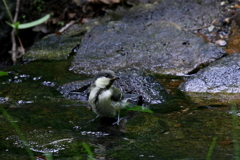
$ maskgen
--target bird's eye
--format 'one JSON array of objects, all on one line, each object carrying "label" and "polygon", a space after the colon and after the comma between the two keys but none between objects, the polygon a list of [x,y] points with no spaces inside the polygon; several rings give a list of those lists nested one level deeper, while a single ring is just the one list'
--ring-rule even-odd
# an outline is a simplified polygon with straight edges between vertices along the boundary
[{"label": "bird's eye", "polygon": [[109,78],[111,76],[109,74],[105,74],[105,77]]}]

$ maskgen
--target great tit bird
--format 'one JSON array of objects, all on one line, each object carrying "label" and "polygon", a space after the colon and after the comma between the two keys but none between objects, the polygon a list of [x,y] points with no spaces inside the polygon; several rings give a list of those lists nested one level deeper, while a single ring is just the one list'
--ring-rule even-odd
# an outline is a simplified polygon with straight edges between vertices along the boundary
[{"label": "great tit bird", "polygon": [[117,125],[121,121],[119,113],[120,111],[124,106],[127,100],[132,98],[133,97],[124,98],[124,96],[120,89],[113,86],[114,81],[120,77],[116,77],[114,72],[110,70],[101,70],[94,78],[92,83],[90,87],[90,92],[89,96],[88,101],[92,108],[93,112],[94,112],[100,116],[105,117],[115,117],[118,113],[118,119],[116,123]]}]

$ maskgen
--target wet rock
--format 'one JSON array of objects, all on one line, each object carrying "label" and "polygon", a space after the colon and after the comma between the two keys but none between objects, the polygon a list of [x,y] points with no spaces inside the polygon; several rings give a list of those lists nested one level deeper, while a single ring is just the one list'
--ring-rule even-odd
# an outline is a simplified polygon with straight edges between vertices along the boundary
[{"label": "wet rock", "polygon": [[60,91],[60,93],[64,95],[64,97],[71,99],[79,99],[83,101],[87,102],[87,97],[89,92],[89,88],[91,84],[91,80],[88,80],[84,81],[76,81],[65,84],[57,88],[58,91]]},{"label": "wet rock", "polygon": [[58,60],[67,59],[69,55],[72,51],[78,44],[79,42],[82,38],[84,34],[94,26],[98,24],[99,24],[100,21],[105,21],[106,17],[105,19],[97,19],[99,20],[94,19],[90,20],[84,24],[75,24],[71,26],[61,34],[52,34],[48,35],[41,40],[33,44],[33,46],[28,50],[26,54],[23,55],[23,59],[24,61],[35,60]]},{"label": "wet rock", "polygon": [[23,55],[23,59],[24,61],[31,60],[58,60],[67,59],[68,56],[71,51],[76,45],[76,41],[82,40],[81,39],[81,34],[85,33],[87,31],[82,27],[80,27],[77,25],[71,27],[70,31],[67,31],[61,35],[55,34],[51,34],[45,37],[40,41],[36,42],[27,53]]},{"label": "wet rock", "polygon": [[115,82],[117,83],[115,85],[119,88],[121,88],[124,93],[127,94],[137,94],[141,96],[142,96],[143,103],[148,104],[159,104],[165,102],[169,99],[169,96],[167,92],[162,86],[155,78],[154,76],[142,73],[143,72],[136,71],[135,72],[119,73],[118,73],[120,76],[120,80]]},{"label": "wet rock", "polygon": [[162,1],[155,1],[155,4],[142,4],[132,8],[129,12],[125,12],[125,15],[123,19],[126,22],[133,23],[137,23],[157,21],[161,20],[164,21],[168,21],[176,23],[184,27],[185,28],[198,28],[200,27],[209,25],[213,21],[214,17],[218,17],[221,13],[220,6],[220,2],[213,0],[198,1],[196,0],[191,1],[187,0],[164,0]]},{"label": "wet rock", "polygon": [[[179,3],[184,1],[178,1],[165,1],[155,5],[151,4],[139,5],[126,12],[122,19],[118,21],[112,21],[95,27],[85,35],[81,42],[77,55],[75,56],[70,69],[76,73],[83,74],[94,74],[104,68],[115,68],[115,70],[127,70],[131,68],[138,70],[147,70],[156,73],[179,75],[187,74],[192,72],[202,65],[205,65],[223,56],[226,52],[216,45],[207,43],[201,38],[188,31],[184,31],[184,27],[190,28],[197,26],[199,27],[213,20],[205,17],[217,16],[218,10],[211,8],[212,4],[205,2],[201,4],[194,2]],[[210,16],[205,16],[202,11],[200,11],[201,8],[208,9],[213,9]],[[189,5],[193,7],[187,9]]]},{"label": "wet rock", "polygon": [[[114,85],[119,88],[126,94],[137,94],[141,96],[142,96],[141,103],[142,103],[147,106],[149,104],[159,104],[165,102],[169,99],[169,96],[165,89],[157,81],[153,76],[149,75],[136,71],[137,72],[125,73],[117,73],[118,76],[119,74],[120,80],[115,81]],[[91,85],[91,80],[87,80],[83,81],[79,81],[68,83],[64,85],[59,87],[58,90],[66,97],[72,99],[79,99],[83,101],[87,101],[87,96],[89,91],[90,83]]]},{"label": "wet rock", "polygon": [[84,24],[75,24],[71,26],[61,33],[51,34],[46,36],[42,39],[39,41],[34,43],[32,47],[28,50],[26,54],[23,55],[23,59],[24,61],[37,60],[63,60],[67,59],[70,53],[75,52],[73,49],[79,47],[77,47],[84,34],[96,25],[100,24],[101,22],[108,21],[110,17],[108,17],[110,16],[96,19],[86,19]]},{"label": "wet rock", "polygon": [[192,76],[183,83],[180,85],[180,89],[185,92],[205,92],[216,93],[220,92],[229,93],[240,93],[240,87],[239,89],[240,83],[240,54],[232,54],[214,62],[207,67],[201,70],[196,74]]}]

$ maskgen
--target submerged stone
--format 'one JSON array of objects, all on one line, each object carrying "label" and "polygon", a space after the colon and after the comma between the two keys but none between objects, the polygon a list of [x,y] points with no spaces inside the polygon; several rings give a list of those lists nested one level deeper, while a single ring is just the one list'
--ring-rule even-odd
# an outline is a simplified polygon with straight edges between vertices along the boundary
[{"label": "submerged stone", "polygon": [[[137,94],[142,97],[142,101],[143,105],[156,104],[160,104],[167,101],[170,98],[167,92],[161,85],[153,76],[149,75],[136,71],[137,72],[125,73],[120,73],[120,72],[116,75],[120,75],[120,80],[116,80],[114,84],[114,85],[122,90],[124,94]],[[77,81],[68,83],[59,87],[58,90],[66,97],[72,99],[79,99],[83,101],[87,101],[87,96],[89,91],[90,83],[91,85],[91,80],[86,80],[84,81]]]}]

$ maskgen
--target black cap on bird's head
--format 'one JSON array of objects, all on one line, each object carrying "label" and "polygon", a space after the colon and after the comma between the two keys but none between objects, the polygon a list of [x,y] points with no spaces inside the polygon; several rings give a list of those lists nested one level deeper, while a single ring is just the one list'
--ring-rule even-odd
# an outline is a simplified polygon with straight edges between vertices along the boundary
[{"label": "black cap on bird's head", "polygon": [[102,77],[107,77],[111,78],[115,77],[115,73],[113,71],[109,70],[100,70],[102,71],[98,72],[94,78],[94,81],[99,78]]},{"label": "black cap on bird's head", "polygon": [[119,79],[119,77],[116,77],[114,72],[110,70],[102,70],[95,76],[93,82],[94,80],[95,85],[101,88],[107,88],[111,87],[112,83],[113,85],[114,80]]}]

